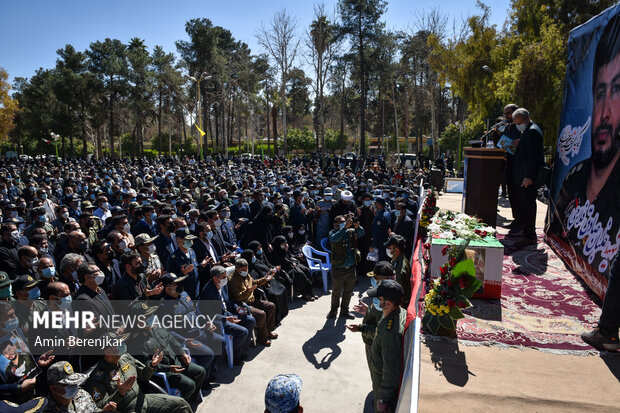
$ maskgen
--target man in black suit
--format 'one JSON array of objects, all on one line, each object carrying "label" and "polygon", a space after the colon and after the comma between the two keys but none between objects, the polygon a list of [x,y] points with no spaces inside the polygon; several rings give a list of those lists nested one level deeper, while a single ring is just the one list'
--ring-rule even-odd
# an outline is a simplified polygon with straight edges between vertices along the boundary
[{"label": "man in black suit", "polygon": [[250,332],[254,329],[256,322],[247,305],[237,305],[233,303],[228,294],[228,289],[226,285],[228,281],[226,269],[222,266],[216,265],[210,271],[211,280],[205,286],[202,290],[199,296],[199,300],[217,300],[222,302],[222,310],[221,314],[225,333],[234,337],[233,340],[234,364],[241,364],[246,354],[250,338]]},{"label": "man in black suit", "polygon": [[132,235],[135,237],[140,234],[147,233],[151,237],[156,237],[156,226],[155,222],[157,218],[153,205],[143,205],[140,210],[140,214],[142,217],[135,225],[132,231]]},{"label": "man in black suit", "polygon": [[535,228],[536,218],[536,201],[538,186],[536,182],[540,171],[544,163],[543,136],[539,127],[531,121],[529,113],[525,108],[518,108],[512,115],[515,124],[521,135],[514,158],[513,171],[513,182],[518,188],[519,209],[518,218],[523,230],[521,239],[517,242],[517,246],[522,247],[537,244]]},{"label": "man in black suit", "polygon": [[155,220],[160,234],[154,242],[156,248],[156,252],[160,259],[162,266],[166,264],[169,257],[177,248],[176,245],[171,236],[175,229],[175,226],[171,219],[171,215],[161,215]]}]

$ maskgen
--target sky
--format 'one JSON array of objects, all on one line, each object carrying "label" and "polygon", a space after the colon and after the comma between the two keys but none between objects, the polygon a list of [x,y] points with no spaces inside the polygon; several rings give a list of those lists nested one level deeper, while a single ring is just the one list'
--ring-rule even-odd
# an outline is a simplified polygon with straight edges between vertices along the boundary
[{"label": "sky", "polygon": [[[166,52],[176,52],[175,41],[188,38],[185,32],[185,22],[193,18],[208,18],[215,24],[230,30],[234,38],[248,44],[255,55],[263,51],[258,46],[255,35],[262,22],[268,22],[275,12],[284,8],[298,20],[300,33],[306,30],[313,19],[315,1],[292,0],[171,0],[107,0],[103,1],[87,0],[0,0],[0,38],[4,39],[0,44],[0,66],[8,72],[10,83],[16,77],[31,77],[39,67],[48,68],[54,67],[57,57],[56,51],[71,43],[79,51],[87,49],[90,43],[107,37],[119,39],[126,44],[133,37],[143,38],[150,51],[156,45],[161,45]],[[410,27],[415,27],[416,15],[436,7],[454,19],[460,20],[478,12],[475,0],[388,0],[387,12],[382,16],[387,28],[395,30],[404,30]],[[490,22],[501,28],[507,14],[510,0],[485,0],[491,11]],[[338,0],[324,0],[325,10],[330,14],[335,10]]]}]

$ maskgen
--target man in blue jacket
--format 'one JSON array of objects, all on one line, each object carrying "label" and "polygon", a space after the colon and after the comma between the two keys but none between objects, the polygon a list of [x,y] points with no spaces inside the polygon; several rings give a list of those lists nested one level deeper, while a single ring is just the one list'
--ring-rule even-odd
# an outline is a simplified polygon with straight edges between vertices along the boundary
[{"label": "man in blue jacket", "polygon": [[375,200],[375,217],[372,224],[372,233],[371,248],[374,248],[378,252],[379,261],[389,261],[383,244],[388,240],[389,236],[388,231],[391,225],[391,220],[390,213],[385,209],[386,203],[385,199],[381,197],[377,197]]}]

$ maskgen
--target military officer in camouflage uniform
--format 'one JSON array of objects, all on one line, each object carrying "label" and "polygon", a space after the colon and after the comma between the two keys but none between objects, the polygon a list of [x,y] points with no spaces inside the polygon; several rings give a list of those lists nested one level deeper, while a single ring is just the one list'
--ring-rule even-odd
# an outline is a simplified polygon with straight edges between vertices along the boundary
[{"label": "military officer in camouflage uniform", "polygon": [[86,374],[75,373],[71,364],[65,361],[59,361],[50,366],[47,372],[47,380],[49,388],[47,407],[45,413],[91,413],[105,411],[114,411],[116,408],[116,403],[112,402],[107,403],[103,408],[98,407],[93,400],[90,394],[80,387],[88,378]]},{"label": "military officer in camouflage uniform", "polygon": [[340,318],[354,319],[355,317],[349,313],[349,305],[355,284],[356,278],[356,239],[364,236],[365,232],[358,222],[354,223],[352,213],[345,216],[340,215],[335,218],[334,229],[329,232],[329,239],[332,250],[331,258],[332,264],[332,284],[331,307],[330,311],[327,315],[328,320],[335,317],[340,303]]},{"label": "military officer in camouflage uniform", "polygon": [[406,317],[406,311],[400,307],[404,293],[402,286],[393,280],[384,280],[376,288],[369,290],[368,296],[379,298],[383,314],[377,326],[371,349],[370,362],[370,367],[376,413],[394,412],[397,403],[402,367],[402,338]]},{"label": "military officer in camouflage uniform", "polygon": [[184,399],[174,396],[159,394],[144,394],[137,383],[146,383],[152,377],[153,373],[163,358],[163,352],[157,351],[145,365],[126,352],[125,336],[118,336],[113,333],[107,333],[101,339],[109,339],[119,346],[108,346],[103,350],[104,354],[83,386],[90,394],[98,407],[103,408],[111,402],[116,403],[116,410],[123,413],[168,413],[172,412],[179,413],[191,413],[192,409]]},{"label": "military officer in camouflage uniform", "polygon": [[206,376],[205,368],[193,363],[190,356],[186,354],[180,342],[172,335],[168,329],[159,327],[150,327],[154,319],[158,307],[153,306],[149,307],[143,302],[133,304],[132,310],[136,315],[144,315],[147,326],[138,326],[134,329],[129,342],[130,350],[140,362],[147,363],[153,353],[158,350],[163,353],[162,359],[155,371],[165,373],[171,387],[180,390],[180,396],[191,403],[199,393]]},{"label": "military officer in camouflage uniform", "polygon": [[[370,359],[373,340],[376,332],[376,328],[383,314],[379,298],[373,296],[371,306],[361,302],[352,308],[355,311],[365,315],[361,324],[353,324],[345,326],[351,331],[356,332],[361,332],[363,341],[365,345],[366,356],[369,369],[371,365]],[[395,272],[391,264],[386,261],[380,261],[375,264],[373,271],[367,273],[367,277],[371,277],[371,285],[375,289],[381,281],[385,279],[395,279]]]}]

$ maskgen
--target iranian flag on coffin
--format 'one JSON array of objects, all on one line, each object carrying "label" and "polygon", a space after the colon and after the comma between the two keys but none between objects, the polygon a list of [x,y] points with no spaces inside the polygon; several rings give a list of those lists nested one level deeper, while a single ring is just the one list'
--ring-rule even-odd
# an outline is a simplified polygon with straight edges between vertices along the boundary
[{"label": "iranian flag on coffin", "polygon": [[616,97],[617,74],[620,70],[620,3],[571,31],[568,41],[568,56],[565,88],[561,120],[559,129],[545,230],[547,242],[565,262],[599,297],[603,298],[614,265],[620,265],[620,259],[616,259],[620,245],[620,102]]},{"label": "iranian flag on coffin", "polygon": [[[476,276],[482,283],[481,288],[474,294],[473,298],[480,298],[499,299],[501,295],[504,247],[494,236],[488,236],[483,239],[470,241],[466,249],[466,259],[473,259],[476,270]],[[465,241],[461,239],[445,239],[436,235],[432,237],[431,246],[431,277],[436,279],[439,275],[439,268],[448,262],[448,256],[442,254],[442,250],[447,246],[458,245],[462,245]]]}]

